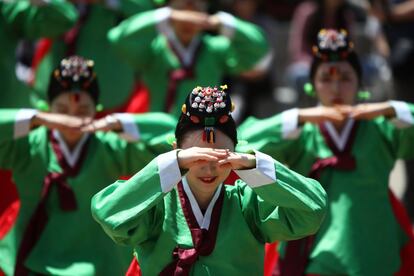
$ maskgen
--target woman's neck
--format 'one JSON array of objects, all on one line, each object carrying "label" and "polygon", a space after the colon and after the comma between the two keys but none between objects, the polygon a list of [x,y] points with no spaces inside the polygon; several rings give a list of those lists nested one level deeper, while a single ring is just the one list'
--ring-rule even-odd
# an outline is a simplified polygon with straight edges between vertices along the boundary
[{"label": "woman's neck", "polygon": [[210,191],[212,192],[201,191],[195,187],[190,185],[189,186],[191,191],[194,196],[195,200],[196,200],[200,210],[205,211],[208,207],[213,197],[216,190]]},{"label": "woman's neck", "polygon": [[76,135],[67,135],[64,133],[60,132],[60,136],[63,141],[66,145],[70,152],[72,152],[75,148],[81,139],[82,138],[82,134]]},{"label": "woman's neck", "polygon": [[200,210],[205,211],[208,207],[213,197],[214,193],[210,195],[211,194],[206,194],[196,193],[192,190],[194,196],[199,206]]}]

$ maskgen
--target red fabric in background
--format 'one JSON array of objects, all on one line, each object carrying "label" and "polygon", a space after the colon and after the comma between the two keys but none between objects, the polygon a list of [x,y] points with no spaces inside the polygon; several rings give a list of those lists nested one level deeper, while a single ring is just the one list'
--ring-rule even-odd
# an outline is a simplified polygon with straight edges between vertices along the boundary
[{"label": "red fabric in background", "polygon": [[273,243],[265,245],[265,249],[264,266],[264,276],[272,276],[274,270],[278,260],[279,255],[277,249],[278,243],[276,242]]},{"label": "red fabric in background", "polygon": [[127,272],[126,272],[125,276],[140,276],[142,275],[141,272],[138,262],[135,257],[132,260]]},{"label": "red fabric in background", "polygon": [[19,212],[20,204],[18,193],[15,185],[12,180],[12,175],[11,171],[0,170],[0,228],[0,240],[4,237],[12,227],[16,219]]},{"label": "red fabric in background", "polygon": [[97,113],[97,118],[101,118],[107,115],[114,113],[120,113],[124,112],[131,113],[144,113],[149,111],[150,97],[147,87],[141,82],[136,82],[133,90],[128,100],[122,105],[118,107],[110,109],[105,109]]},{"label": "red fabric in background", "polygon": [[[36,74],[36,71],[39,65],[43,59],[49,52],[53,44],[52,40],[50,39],[40,39],[36,44],[34,54],[32,61],[32,69]],[[34,86],[35,79],[32,79],[30,85]]]},{"label": "red fabric in background", "polygon": [[401,265],[400,270],[393,276],[409,276],[414,275],[414,238],[413,229],[408,215],[405,209],[399,200],[395,196],[391,190],[389,192],[390,201],[396,218],[400,225],[403,229],[409,238],[408,243],[402,248],[400,253],[401,261]]}]

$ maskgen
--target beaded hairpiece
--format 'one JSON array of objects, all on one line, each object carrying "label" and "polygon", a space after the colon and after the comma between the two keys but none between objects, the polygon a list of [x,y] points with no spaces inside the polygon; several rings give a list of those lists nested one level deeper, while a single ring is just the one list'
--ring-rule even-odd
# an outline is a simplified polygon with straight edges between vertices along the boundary
[{"label": "beaded hairpiece", "polygon": [[[48,93],[50,101],[63,92],[75,92],[84,91],[89,93],[96,103],[98,101],[99,90],[96,73],[94,71],[94,61],[78,56],[71,56],[61,60],[60,64],[53,72],[49,86]],[[74,94],[75,97],[78,94]]]},{"label": "beaded hairpiece", "polygon": [[330,29],[321,29],[318,34],[317,39],[317,45],[312,46],[312,51],[315,56],[325,61],[333,61],[346,60],[350,52],[354,51],[354,44],[349,40],[349,36],[347,31],[343,29],[338,30]]},{"label": "beaded hairpiece", "polygon": [[79,86],[78,88],[83,90],[87,90],[91,83],[96,77],[96,73],[93,72],[94,62],[91,60],[87,60],[79,56],[72,56],[62,60],[60,64],[60,68],[54,71],[54,76],[59,83],[64,87],[71,88],[71,90],[74,90],[75,86]]},{"label": "beaded hairpiece", "polygon": [[203,141],[207,141],[210,143],[215,143],[215,132],[214,127],[219,124],[223,124],[228,121],[234,108],[234,106],[227,92],[223,91],[227,88],[227,84],[219,87],[199,87],[194,88],[187,98],[185,103],[182,107],[182,113],[189,117],[190,120],[195,124],[203,124],[204,126]]}]

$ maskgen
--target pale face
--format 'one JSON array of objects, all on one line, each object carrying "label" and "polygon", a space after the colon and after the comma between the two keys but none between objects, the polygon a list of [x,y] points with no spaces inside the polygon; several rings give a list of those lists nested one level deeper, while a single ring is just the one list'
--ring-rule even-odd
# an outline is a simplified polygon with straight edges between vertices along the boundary
[{"label": "pale face", "polygon": [[342,105],[350,105],[354,104],[359,86],[358,83],[358,78],[355,71],[349,63],[344,61],[338,62],[322,63],[317,69],[314,79],[315,90],[320,103],[325,106]]},{"label": "pale face", "polygon": [[[63,114],[82,118],[86,118],[93,119],[96,113],[95,108],[95,104],[90,96],[85,92],[76,93],[70,92],[60,94],[54,99],[51,104],[51,113]],[[78,131],[71,131],[62,131],[62,134],[66,140],[73,141],[81,138],[82,134]]]},{"label": "pale face", "polygon": [[[222,183],[229,175],[232,169],[222,169],[213,162],[210,163],[202,165],[197,165],[191,168],[187,173],[187,179],[190,187],[193,193],[196,194],[212,195],[220,183]],[[193,147],[200,147],[222,149],[229,149],[230,151],[234,151],[234,144],[231,139],[220,131],[216,129],[216,141],[213,145],[202,140],[203,130],[198,130],[189,133],[185,136],[181,146],[182,149]]]}]

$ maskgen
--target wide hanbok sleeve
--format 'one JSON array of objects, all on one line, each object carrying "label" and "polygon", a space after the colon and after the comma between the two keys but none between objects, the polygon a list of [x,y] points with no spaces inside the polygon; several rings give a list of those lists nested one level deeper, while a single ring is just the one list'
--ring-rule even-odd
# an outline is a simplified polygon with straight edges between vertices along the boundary
[{"label": "wide hanbok sleeve", "polygon": [[320,226],[326,213],[327,199],[326,193],[318,181],[303,176],[289,169],[269,156],[260,152],[256,152],[256,168],[249,170],[239,170],[235,171],[241,178],[243,184],[238,183],[242,209],[245,218],[252,232],[259,241],[264,242],[273,242],[277,240],[289,240],[298,239],[316,233]]},{"label": "wide hanbok sleeve", "polygon": [[396,114],[395,118],[388,119],[381,117],[376,120],[380,129],[388,141],[390,145],[395,158],[408,159],[414,159],[414,105],[405,102],[399,101],[390,101],[391,106],[394,108]]},{"label": "wide hanbok sleeve", "polygon": [[16,1],[4,1],[0,6],[1,17],[5,20],[11,31],[18,36],[24,36],[29,38],[48,37],[55,37],[70,29],[75,23],[78,17],[78,14],[75,8],[69,1],[63,0],[20,0]]},{"label": "wide hanbok sleeve", "polygon": [[219,35],[216,37],[215,44],[217,49],[221,49],[223,56],[223,60],[225,67],[229,73],[238,74],[246,71],[255,70],[263,71],[268,69],[272,60],[273,54],[262,29],[258,26],[252,23],[240,19],[226,12],[219,12],[215,15],[220,19]]},{"label": "wide hanbok sleeve", "polygon": [[36,111],[31,109],[0,109],[0,168],[5,169],[12,169],[18,166],[22,167],[30,161],[30,140],[28,135],[31,128],[31,119],[36,113]]},{"label": "wide hanbok sleeve", "polygon": [[139,141],[146,144],[149,149],[154,153],[159,154],[172,150],[172,145],[168,143],[168,136],[173,135],[176,127],[177,121],[172,115],[160,112],[149,112],[142,114],[116,113],[112,115],[121,122],[123,129],[119,134],[120,137],[130,142]]},{"label": "wide hanbok sleeve", "polygon": [[106,0],[105,2],[106,6],[115,10],[120,13],[125,17],[129,17],[139,13],[155,9],[157,7],[156,0]]},{"label": "wide hanbok sleeve", "polygon": [[308,153],[305,150],[305,144],[308,142],[306,132],[298,122],[298,109],[295,108],[281,113],[265,119],[258,119],[251,116],[238,127],[238,139],[247,141],[237,146],[237,151],[244,152],[252,152],[253,150],[257,150],[267,154],[286,164],[291,165],[302,158]]},{"label": "wide hanbok sleeve", "polygon": [[122,127],[122,131],[116,133],[110,132],[105,133],[101,132],[96,133],[97,137],[106,144],[108,153],[111,157],[113,167],[116,168],[122,177],[129,177],[147,165],[153,159],[160,154],[171,150],[173,146],[168,143],[168,135],[172,134],[176,125],[176,120],[171,115],[159,112],[149,112],[151,113],[140,114],[118,113],[110,115],[120,121]]},{"label": "wide hanbok sleeve", "polygon": [[125,20],[108,32],[108,38],[115,51],[129,64],[139,71],[145,69],[145,67],[149,66],[154,57],[154,53],[152,49],[152,43],[158,34],[160,30],[167,22],[171,12],[170,8],[163,8],[140,13]]},{"label": "wide hanbok sleeve", "polygon": [[92,214],[95,219],[103,228],[106,233],[116,242],[120,244],[135,246],[157,236],[160,232],[162,227],[164,215],[164,197],[178,184],[181,179],[181,175],[176,156],[176,151],[171,151],[157,157],[144,168],[127,181],[118,181],[102,190],[93,197],[91,206]]}]

